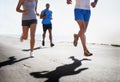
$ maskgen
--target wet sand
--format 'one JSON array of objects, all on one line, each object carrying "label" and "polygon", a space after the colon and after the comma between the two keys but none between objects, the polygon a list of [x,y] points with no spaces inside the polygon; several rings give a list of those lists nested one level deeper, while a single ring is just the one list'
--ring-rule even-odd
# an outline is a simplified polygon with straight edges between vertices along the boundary
[{"label": "wet sand", "polygon": [[74,47],[72,43],[73,42],[56,42],[54,47],[50,47],[48,42],[47,41],[45,47],[41,46],[41,41],[36,41],[35,48],[34,52],[35,56],[34,58],[30,58],[29,55],[29,40],[22,42],[24,43],[19,42],[19,38],[5,37],[0,36],[0,82],[120,82],[120,47],[115,47],[107,45],[98,45],[88,44],[88,47],[91,52],[93,52],[93,56],[89,57],[87,57],[83,56],[83,53],[82,48],[79,41],[79,43],[77,47]]}]

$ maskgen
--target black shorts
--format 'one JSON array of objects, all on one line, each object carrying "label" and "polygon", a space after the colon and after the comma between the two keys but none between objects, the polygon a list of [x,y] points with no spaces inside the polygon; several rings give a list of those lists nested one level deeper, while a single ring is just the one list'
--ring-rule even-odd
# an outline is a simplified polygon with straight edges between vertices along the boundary
[{"label": "black shorts", "polygon": [[43,31],[46,31],[48,29],[52,30],[52,24],[43,24]]},{"label": "black shorts", "polygon": [[37,24],[37,19],[34,19],[30,20],[22,20],[22,26],[26,26],[30,27],[31,24]]}]

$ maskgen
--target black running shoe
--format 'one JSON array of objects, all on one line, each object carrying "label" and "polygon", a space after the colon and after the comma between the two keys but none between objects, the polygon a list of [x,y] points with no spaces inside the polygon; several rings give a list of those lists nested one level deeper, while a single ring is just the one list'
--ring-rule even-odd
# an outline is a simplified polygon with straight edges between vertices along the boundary
[{"label": "black running shoe", "polygon": [[52,47],[55,45],[52,43],[49,45]]},{"label": "black running shoe", "polygon": [[45,42],[43,40],[42,42],[42,46],[45,46]]}]

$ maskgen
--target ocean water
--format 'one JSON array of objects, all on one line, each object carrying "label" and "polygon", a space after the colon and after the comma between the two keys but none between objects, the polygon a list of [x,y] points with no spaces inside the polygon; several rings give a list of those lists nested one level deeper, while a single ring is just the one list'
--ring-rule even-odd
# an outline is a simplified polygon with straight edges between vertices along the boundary
[{"label": "ocean water", "polygon": [[[118,39],[118,41],[113,39],[109,40],[108,38],[108,40],[104,39],[95,39],[89,40],[88,38],[87,43],[93,44],[97,44],[108,45],[117,45],[118,46],[119,45],[120,47],[120,42]],[[53,42],[73,42],[73,36],[64,36],[58,35],[54,35],[53,38]],[[21,35],[11,34],[5,34],[7,35],[3,34],[5,35],[0,35],[1,36],[9,37],[20,38]],[[40,34],[36,34],[35,39],[41,41],[42,41],[42,35]],[[46,41],[49,41],[49,37],[50,36],[46,35]],[[28,36],[28,39],[30,39],[30,36]],[[80,41],[80,40],[79,39],[79,41]]]},{"label": "ocean water", "polygon": [[[74,37],[62,36],[59,35],[55,36],[54,34],[53,39],[53,41],[58,42],[72,42],[73,38]],[[20,38],[21,35],[11,34],[2,34],[4,35],[0,35],[1,36],[9,37]],[[38,40],[42,41],[42,35],[40,34],[36,34],[35,37],[36,40]],[[47,33],[46,35],[46,41],[50,40],[49,39],[49,37]],[[30,36],[28,36],[28,39],[30,39]]]}]

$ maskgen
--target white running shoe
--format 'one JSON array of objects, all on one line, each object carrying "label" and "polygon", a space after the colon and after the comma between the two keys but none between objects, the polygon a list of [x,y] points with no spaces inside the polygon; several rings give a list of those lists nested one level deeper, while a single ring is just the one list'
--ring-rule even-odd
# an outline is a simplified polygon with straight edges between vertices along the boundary
[{"label": "white running shoe", "polygon": [[34,58],[34,56],[33,52],[30,52],[30,57],[33,58]]}]

